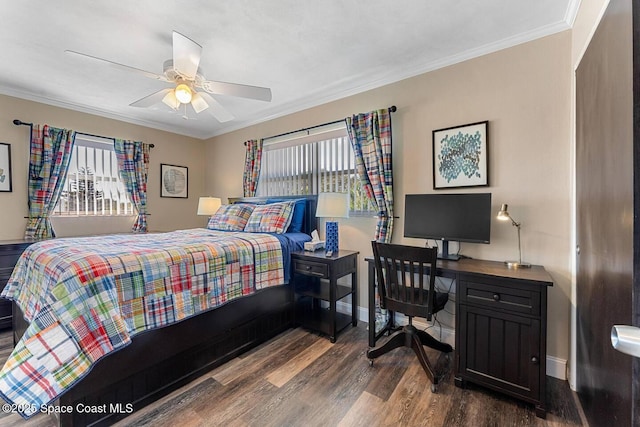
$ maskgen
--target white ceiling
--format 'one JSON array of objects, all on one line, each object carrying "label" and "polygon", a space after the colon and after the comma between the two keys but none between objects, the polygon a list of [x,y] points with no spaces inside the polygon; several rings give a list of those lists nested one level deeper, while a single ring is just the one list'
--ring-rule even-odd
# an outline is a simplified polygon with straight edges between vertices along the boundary
[{"label": "white ceiling", "polygon": [[[400,80],[474,57],[571,28],[580,0],[359,0],[329,0],[311,1],[289,0],[139,0],[124,2],[109,0],[30,0],[4,2],[0,30],[0,93],[204,139]],[[172,30],[176,30],[199,43],[204,48],[200,65],[207,79],[270,87],[273,95],[272,103],[222,96],[215,96],[237,119],[221,124],[208,114],[192,112],[189,120],[162,104],[150,109],[131,107],[130,103],[169,85],[160,81],[65,54],[64,50],[73,50],[160,74],[163,62],[172,56]],[[14,117],[29,122],[30,117]]]}]

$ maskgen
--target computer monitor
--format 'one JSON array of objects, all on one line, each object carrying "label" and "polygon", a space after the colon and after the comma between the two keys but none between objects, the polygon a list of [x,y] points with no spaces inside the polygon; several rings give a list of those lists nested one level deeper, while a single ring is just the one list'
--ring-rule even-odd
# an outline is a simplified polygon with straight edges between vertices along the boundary
[{"label": "computer monitor", "polygon": [[410,194],[405,196],[405,209],[404,236],[407,237],[440,240],[444,246],[440,258],[445,259],[456,260],[460,257],[448,252],[449,241],[479,243],[490,244],[491,215],[491,193],[463,193],[445,194],[436,193],[432,194]]}]

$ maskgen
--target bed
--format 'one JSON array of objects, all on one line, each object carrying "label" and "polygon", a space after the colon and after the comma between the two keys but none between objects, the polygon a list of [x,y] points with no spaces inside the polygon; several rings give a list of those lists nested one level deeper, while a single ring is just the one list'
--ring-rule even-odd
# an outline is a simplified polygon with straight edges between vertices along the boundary
[{"label": "bed", "polygon": [[[230,297],[216,293],[218,307],[210,309],[204,304],[199,311],[192,308],[182,319],[169,317],[163,308],[158,309],[159,316],[142,315],[129,307],[118,324],[118,315],[112,316],[114,322],[103,325],[110,340],[96,339],[97,356],[79,379],[66,378],[67,386],[61,391],[55,388],[56,399],[47,405],[35,408],[24,403],[30,400],[19,400],[32,391],[20,380],[14,375],[2,375],[4,384],[0,389],[4,397],[25,415],[50,409],[60,425],[109,425],[189,382],[206,372],[284,331],[293,325],[293,293],[288,281],[289,251],[299,247],[285,248],[283,236],[276,236],[282,247],[282,270],[272,271],[262,266],[273,254],[254,256],[260,260],[252,266],[246,262],[238,267],[234,279],[223,279],[235,283],[238,276],[254,277],[255,283],[232,285]],[[57,338],[40,340],[43,328],[36,324],[37,338],[35,339],[33,315],[40,307],[28,298],[9,295],[14,302],[14,336],[17,346],[9,360],[17,361],[30,369],[12,367],[14,372],[26,372],[32,377],[30,361],[24,362],[21,351],[29,342],[31,347],[55,344]],[[258,254],[257,246],[274,246],[270,233],[238,233],[231,230],[215,232],[184,230],[177,235],[157,235],[159,239],[178,241],[184,238],[207,239],[200,233],[208,233],[217,244],[225,247],[218,252],[237,253],[241,251],[221,243],[219,234],[229,234],[231,240],[241,241],[245,252]],[[315,211],[316,199],[310,195],[295,205],[304,207],[300,222],[300,233],[307,235],[316,228]],[[229,199],[234,204],[260,204],[300,199],[300,196],[275,199],[257,198]],[[73,372],[77,363],[65,358],[65,351],[46,351],[46,358],[72,366],[65,369]],[[126,306],[121,295],[136,294],[136,286],[128,287],[118,284],[118,311]],[[38,253],[37,248],[26,251],[16,267],[29,262],[28,257]],[[40,256],[54,256],[55,250],[40,250]],[[118,239],[104,246],[118,246],[127,251]],[[148,266],[146,274],[153,280],[155,269]],[[37,362],[47,365],[53,361],[36,358]],[[18,401],[6,396],[11,393],[19,395]],[[123,326],[131,333],[129,338],[121,331]],[[104,343],[112,349],[101,354]],[[108,317],[109,310],[105,310],[101,319]],[[172,253],[188,251],[172,249]],[[152,286],[145,282],[142,289]],[[63,259],[65,250],[59,250]],[[127,235],[122,242],[133,237]]]}]

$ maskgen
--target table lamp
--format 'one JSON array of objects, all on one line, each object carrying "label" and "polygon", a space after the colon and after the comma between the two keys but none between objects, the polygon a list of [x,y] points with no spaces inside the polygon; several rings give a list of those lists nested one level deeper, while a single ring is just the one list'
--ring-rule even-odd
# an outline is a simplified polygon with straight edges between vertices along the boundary
[{"label": "table lamp", "polygon": [[325,236],[325,249],[328,256],[339,251],[339,243],[338,222],[331,220],[334,218],[349,218],[349,193],[326,192],[326,193],[319,193],[316,213],[316,217],[332,219],[326,221]]},{"label": "table lamp", "polygon": [[221,204],[221,199],[214,197],[200,197],[198,205],[197,215],[205,215],[210,216],[216,213],[219,208],[220,208]]},{"label": "table lamp", "polygon": [[513,226],[517,227],[519,257],[518,261],[504,261],[508,268],[527,268],[531,267],[531,264],[522,262],[521,239],[520,235],[520,231],[521,223],[516,222],[511,216],[508,211],[508,204],[502,204],[499,213],[498,211],[497,219],[503,221],[511,220]]}]

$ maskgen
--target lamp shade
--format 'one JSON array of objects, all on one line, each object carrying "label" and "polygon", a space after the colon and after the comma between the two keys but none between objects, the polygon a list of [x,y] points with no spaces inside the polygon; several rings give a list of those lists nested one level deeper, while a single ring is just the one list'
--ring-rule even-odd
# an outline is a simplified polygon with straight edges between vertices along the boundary
[{"label": "lamp shade", "polygon": [[221,205],[221,199],[214,197],[200,197],[199,199],[197,215],[211,215],[215,214]]},{"label": "lamp shade", "polygon": [[507,204],[503,204],[502,203],[501,208],[497,215],[497,219],[500,220],[505,221],[510,219],[511,218],[509,213],[508,210],[508,206]]},{"label": "lamp shade", "polygon": [[174,110],[179,108],[180,104],[180,102],[176,97],[175,92],[176,91],[172,90],[168,92],[167,93],[162,100],[162,102]]},{"label": "lamp shade", "polygon": [[349,218],[349,193],[319,193],[316,213],[316,217],[343,218]]}]

